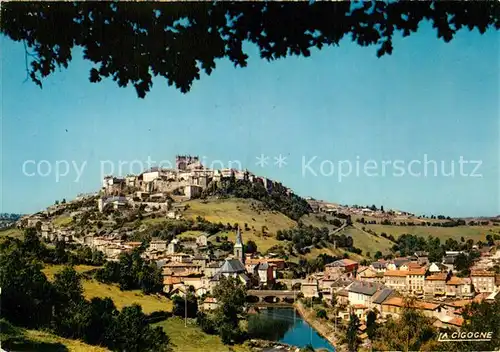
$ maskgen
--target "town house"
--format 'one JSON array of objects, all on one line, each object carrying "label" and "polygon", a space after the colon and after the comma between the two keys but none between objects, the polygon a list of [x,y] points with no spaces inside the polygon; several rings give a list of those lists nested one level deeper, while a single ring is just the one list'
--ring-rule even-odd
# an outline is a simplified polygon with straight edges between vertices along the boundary
[{"label": "town house", "polygon": [[379,260],[380,261],[378,261],[371,263],[370,268],[374,270],[379,273],[384,273],[387,269],[387,263],[388,262]]},{"label": "town house", "polygon": [[153,239],[150,243],[149,247],[151,250],[162,251],[166,251],[167,247],[167,241],[158,239]]},{"label": "town house", "polygon": [[446,285],[447,273],[440,273],[438,274],[431,275],[425,278],[424,285],[424,294],[428,296],[445,295],[446,291]]},{"label": "town house", "polygon": [[408,272],[407,271],[397,270],[389,270],[384,273],[384,277],[385,285],[397,291],[401,292],[405,292],[408,290],[407,285],[407,276]]},{"label": "town house", "polygon": [[348,298],[350,306],[366,309],[370,307],[372,303],[372,298],[377,291],[382,287],[382,285],[373,283],[367,283],[359,281],[355,281],[347,288],[348,294]]},{"label": "town house", "polygon": [[491,293],[495,291],[495,273],[491,271],[482,271],[476,270],[478,271],[472,270],[470,277],[475,291],[480,293],[487,292]]},{"label": "town house", "polygon": [[[395,316],[399,316],[405,304],[403,298],[399,297],[391,297],[381,304],[382,309],[381,312],[383,317],[386,317],[388,315]],[[430,317],[438,317],[440,313],[440,305],[433,303],[418,301],[416,301],[413,305],[414,308],[420,310],[425,316]]]},{"label": "town house", "polygon": [[454,276],[449,279],[446,283],[446,297],[454,297],[458,298],[469,297],[472,295],[471,289],[470,278],[460,278]]},{"label": "town house", "polygon": [[356,272],[358,268],[358,262],[348,259],[341,259],[329,264],[325,265],[325,275],[335,277],[337,274],[338,276],[339,268],[342,273],[347,273],[348,278],[349,277],[354,277]]},{"label": "town house", "polygon": [[381,273],[376,272],[376,271],[369,267],[365,267],[363,268],[358,270],[356,279],[366,282],[379,282],[383,281],[383,274]]},{"label": "town house", "polygon": [[408,286],[407,284],[408,291],[417,294],[423,294],[424,292],[424,285],[426,269],[424,268],[419,268],[421,269],[410,270],[407,272],[407,276]]}]

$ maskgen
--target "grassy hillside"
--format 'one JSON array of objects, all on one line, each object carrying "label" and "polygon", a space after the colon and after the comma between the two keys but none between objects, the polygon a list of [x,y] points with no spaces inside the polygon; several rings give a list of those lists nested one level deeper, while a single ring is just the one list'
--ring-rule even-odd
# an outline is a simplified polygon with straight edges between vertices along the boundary
[{"label": "grassy hillside", "polygon": [[[62,265],[57,265],[45,264],[43,269],[42,270],[42,271],[51,282],[54,279],[54,275],[58,272],[64,268],[64,266]],[[99,268],[99,267],[87,265],[77,265],[73,268],[79,273],[83,273],[94,269]]]},{"label": "grassy hillside", "polygon": [[232,351],[239,352],[250,352],[250,349],[240,345],[232,346],[227,346],[222,343],[220,337],[215,335],[209,335],[203,332],[194,322],[188,321],[187,327],[184,326],[184,319],[173,317],[153,325],[160,326],[170,338],[174,352],[203,352],[207,351],[214,352],[228,352]]},{"label": "grassy hillside", "polygon": [[78,340],[73,340],[60,337],[44,331],[32,330],[28,330],[12,326],[12,325],[2,320],[1,325],[1,339],[3,347],[10,351],[26,351],[49,352],[105,352],[110,350],[105,348],[86,344]]},{"label": "grassy hillside", "polygon": [[[333,256],[342,257],[344,253],[348,253],[350,259],[358,261],[362,261],[362,260],[367,258],[362,255],[360,255],[353,253],[349,252],[342,248],[338,248],[334,249],[333,246],[329,245],[328,247],[317,249],[319,248],[312,248],[309,253],[305,254],[306,259],[310,260],[315,258],[321,254],[327,254]],[[299,259],[297,258],[296,262]],[[365,253],[364,251],[363,254]]]},{"label": "grassy hillside", "polygon": [[[297,225],[295,221],[289,218],[280,212],[260,210],[261,203],[257,201],[244,199],[225,199],[215,200],[194,200],[187,202],[189,208],[184,214],[185,217],[195,219],[198,215],[211,222],[217,223],[220,222],[224,224],[230,223],[231,225],[238,223],[242,232],[243,238],[245,242],[251,240],[255,241],[260,251],[265,251],[272,246],[279,243],[275,238],[277,230],[291,228]],[[262,235],[262,228],[264,225],[267,229],[267,236]],[[227,233],[229,239],[234,240],[234,232]],[[248,225],[249,230],[245,232],[244,224]]]},{"label": "grassy hillside", "polygon": [[11,237],[22,239],[24,238],[24,234],[23,231],[16,228],[10,228],[8,229],[0,230],[0,240],[2,240],[2,238]]},{"label": "grassy hillside", "polygon": [[[389,251],[393,244],[391,241],[381,237],[374,236],[361,230],[361,226],[354,224],[354,226],[350,226],[339,231],[336,235],[341,235],[350,236],[353,238],[354,246],[363,250],[362,255],[358,255],[353,253],[348,252],[350,258],[356,260],[361,260],[366,258],[366,253],[370,251],[371,257],[379,250],[384,253]],[[320,219],[317,214],[309,214],[301,218],[301,221],[307,226],[311,225],[320,228],[325,227],[332,231],[336,230],[338,228]],[[331,245],[327,248],[318,249],[314,248],[312,251],[305,256],[310,259],[322,253],[339,256],[342,256],[346,250],[342,248],[334,249]],[[326,220],[329,221],[335,218],[326,214]]]},{"label": "grassy hillside", "polygon": [[337,227],[334,226],[329,223],[322,221],[318,216],[324,215],[327,220],[331,220],[335,219],[333,216],[321,214],[309,214],[301,217],[300,221],[305,225],[308,226],[314,226],[320,228],[325,227],[331,230],[335,230]]},{"label": "grassy hillside", "polygon": [[365,232],[361,230],[361,226],[360,228],[350,226],[338,232],[338,235],[344,234],[344,235],[352,237],[354,242],[354,246],[361,249],[363,251],[362,254],[365,255],[369,251],[372,257],[377,251],[381,251],[383,253],[387,253],[394,243],[389,240],[384,238],[380,236],[375,236]]},{"label": "grassy hillside", "polygon": [[56,228],[66,227],[70,225],[72,223],[72,219],[70,216],[66,215],[61,215],[54,219],[52,223]]},{"label": "grassy hillside", "polygon": [[430,235],[440,238],[442,242],[451,237],[459,242],[462,236],[465,240],[469,239],[473,239],[475,242],[480,240],[484,242],[487,234],[498,233],[500,232],[500,226],[469,226],[447,227],[415,226],[400,226],[382,225],[378,224],[374,225],[368,225],[358,224],[359,228],[363,226],[367,229],[370,229],[374,231],[378,234],[384,232],[389,235],[392,235],[396,238],[401,235],[406,233],[426,237],[426,238]]},{"label": "grassy hillside", "polygon": [[[168,299],[162,296],[148,295],[143,294],[140,290],[121,291],[117,285],[109,285],[101,283],[95,280],[83,280],[84,296],[88,299],[95,297],[105,298],[106,297],[110,297],[113,301],[118,309],[137,303],[142,306],[143,311],[147,314],[156,311],[172,311],[172,302]],[[54,278],[54,274],[63,268],[63,266],[57,265],[53,265],[44,267],[43,271],[50,281]],[[79,265],[74,267],[77,272],[83,272],[96,268],[91,266]]]},{"label": "grassy hillside", "polygon": [[[25,335],[28,341],[25,351],[55,351],[86,352],[102,352],[109,351],[107,348],[89,345],[78,340],[73,340],[60,337],[46,332],[34,330],[26,330]],[[20,347],[17,351],[23,351]]]}]

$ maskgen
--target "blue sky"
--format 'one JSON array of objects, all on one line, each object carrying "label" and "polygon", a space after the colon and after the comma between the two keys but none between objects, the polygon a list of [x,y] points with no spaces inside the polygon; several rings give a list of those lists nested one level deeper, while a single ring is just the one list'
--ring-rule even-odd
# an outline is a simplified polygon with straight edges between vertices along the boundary
[{"label": "blue sky", "polygon": [[[88,82],[90,64],[82,60],[78,52],[67,70],[62,70],[45,80],[43,89],[25,81],[24,46],[2,37],[2,127],[1,212],[35,212],[51,204],[57,199],[71,199],[79,193],[97,190],[101,183],[101,161],[114,162],[116,174],[120,162],[173,160],[176,154],[188,153],[201,156],[207,161],[219,160],[225,163],[236,160],[254,173],[279,180],[299,194],[346,204],[374,204],[421,213],[457,216],[500,215],[499,138],[499,34],[493,31],[481,36],[478,32],[460,32],[452,43],[443,43],[427,26],[411,37],[395,39],[393,55],[377,59],[374,47],[362,48],[346,40],[338,47],[314,51],[310,58],[292,57],[272,62],[260,60],[254,48],[249,46],[250,59],[248,67],[236,70],[227,60],[220,61],[212,75],[195,82],[190,93],[184,95],[159,78],[145,99],[138,99],[132,87],[120,88],[110,80],[95,85]],[[70,163],[70,171],[57,179],[55,174],[56,160]],[[382,162],[404,162],[404,175],[387,164],[385,174],[381,168]],[[353,166],[352,174],[339,177],[338,166],[342,160],[345,174],[348,162]],[[425,177],[423,165],[425,158],[437,161],[437,177],[431,163]],[[264,167],[255,164],[261,153],[270,158]],[[273,161],[281,153],[288,163],[280,168]],[[441,160],[448,175],[455,162],[455,177],[442,175]],[[459,160],[469,161],[460,173]],[[128,173],[130,165],[122,163],[122,173]],[[363,172],[366,162],[377,167]],[[59,162],[60,170],[64,174],[64,162]],[[359,174],[355,170],[357,161],[361,165]],[[137,162],[132,171],[139,172]]]}]

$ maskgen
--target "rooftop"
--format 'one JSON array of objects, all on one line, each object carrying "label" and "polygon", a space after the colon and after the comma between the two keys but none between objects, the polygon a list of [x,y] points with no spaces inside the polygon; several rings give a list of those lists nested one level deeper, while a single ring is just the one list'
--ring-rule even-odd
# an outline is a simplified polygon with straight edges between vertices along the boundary
[{"label": "rooftop", "polygon": [[439,274],[434,274],[429,276],[425,278],[425,280],[436,281],[446,281],[447,274],[445,273],[437,273]]},{"label": "rooftop", "polygon": [[382,304],[393,292],[394,294],[394,290],[388,288],[384,288],[376,293],[373,297],[372,302],[375,304]]},{"label": "rooftop", "polygon": [[495,272],[491,271],[481,270],[472,270],[471,272],[471,276],[491,277],[495,277]]},{"label": "rooftop", "polygon": [[355,265],[359,263],[355,261],[350,259],[341,259],[326,265],[326,267],[343,267],[351,265]]},{"label": "rooftop", "polygon": [[208,297],[202,302],[205,303],[217,303],[217,299],[213,297]]},{"label": "rooftop", "polygon": [[445,283],[448,285],[461,285],[465,284],[465,281],[459,277],[453,276]]},{"label": "rooftop", "polygon": [[222,273],[242,273],[246,271],[245,267],[243,265],[240,260],[236,259],[226,259],[226,260],[220,269],[221,274]]},{"label": "rooftop", "polygon": [[387,267],[387,263],[386,262],[382,262],[376,261],[378,262],[374,262],[371,264],[373,268],[380,269],[386,268]]},{"label": "rooftop", "polygon": [[406,277],[409,273],[409,271],[403,270],[389,270],[384,273],[384,276],[395,277]]},{"label": "rooftop", "polygon": [[448,321],[448,324],[461,327],[463,325],[464,321],[465,320],[461,317],[455,317]]},{"label": "rooftop", "polygon": [[[440,305],[438,304],[426,302],[418,301],[416,301],[413,306],[414,307],[418,309],[429,310],[433,310],[437,309]],[[388,299],[383,303],[381,304],[386,305],[392,306],[403,307],[404,306],[404,302],[403,298],[399,297],[393,297]]]},{"label": "rooftop", "polygon": [[349,287],[349,292],[359,293],[362,294],[371,296],[375,294],[380,287],[381,285],[374,283],[368,283],[360,281],[359,282],[355,282],[351,285]]}]

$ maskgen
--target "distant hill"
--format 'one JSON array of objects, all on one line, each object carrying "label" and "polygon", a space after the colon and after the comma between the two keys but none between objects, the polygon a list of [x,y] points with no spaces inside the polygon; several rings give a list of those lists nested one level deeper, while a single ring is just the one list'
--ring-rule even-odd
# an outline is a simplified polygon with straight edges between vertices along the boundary
[{"label": "distant hill", "polygon": [[[110,236],[135,241],[148,241],[155,236],[168,240],[176,237],[188,242],[203,233],[208,233],[210,241],[219,247],[228,249],[225,241],[233,241],[237,227],[242,232],[244,241],[254,241],[260,252],[269,252],[290,257],[312,257],[321,253],[336,256],[349,256],[360,259],[376,252],[390,253],[396,239],[403,234],[412,234],[425,237],[432,236],[439,237],[443,242],[450,237],[460,242],[462,238],[485,242],[488,233],[500,233],[500,218],[489,218],[451,219],[440,215],[432,218],[417,216],[409,212],[374,206],[350,206],[309,198],[302,198],[280,183],[255,176],[247,172],[241,173],[226,169],[225,176],[218,175],[217,170],[209,170],[210,176],[200,192],[186,197],[188,188],[193,189],[195,180],[186,180],[187,174],[195,176],[206,171],[196,164],[194,170],[150,170],[140,175],[121,179],[107,176],[102,189],[98,192],[55,204],[40,213],[22,217],[18,214],[0,214],[0,236],[22,237],[22,227],[34,227],[48,236],[70,236],[82,244],[85,236]],[[299,227],[297,233],[286,231]],[[281,232],[285,231],[285,235],[277,236]]]}]

